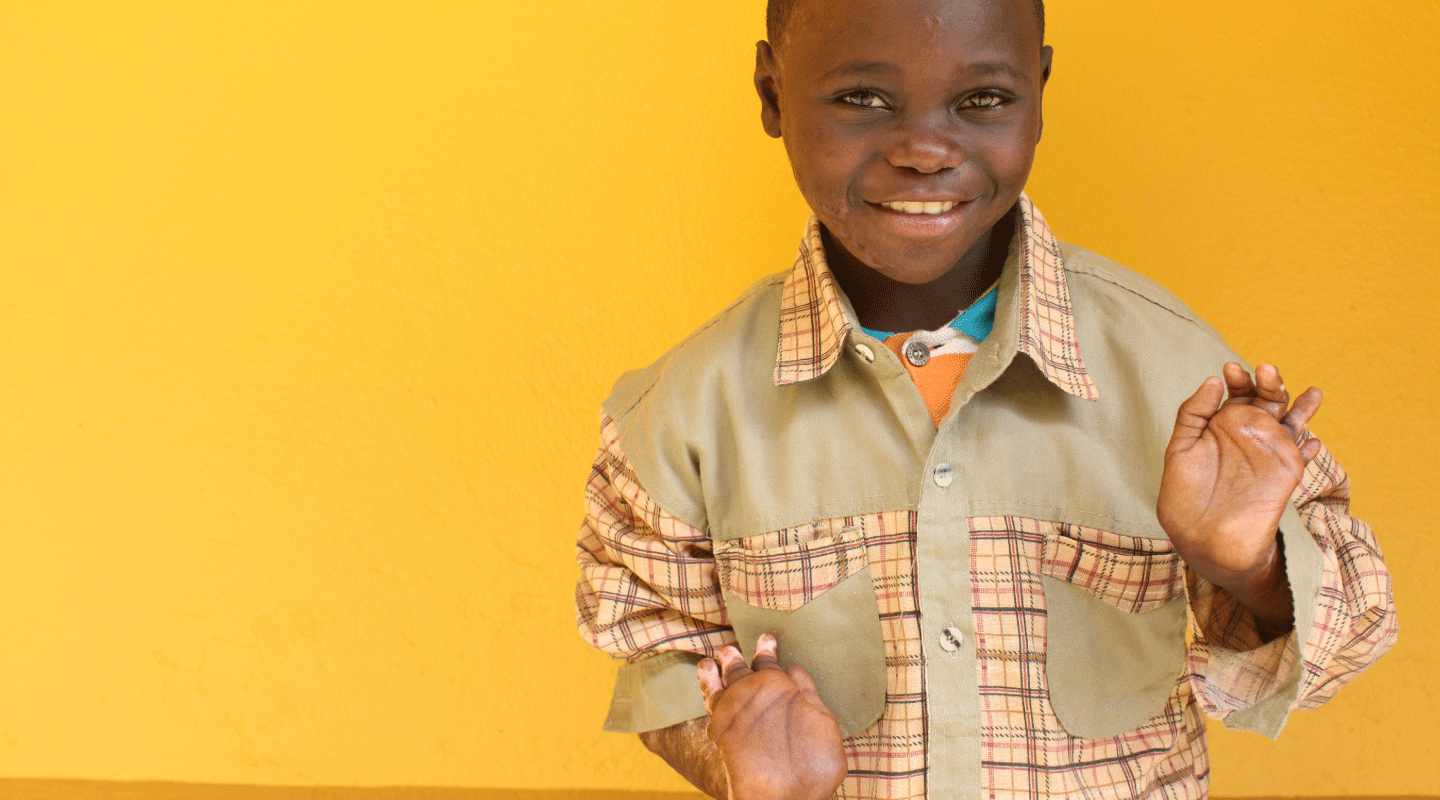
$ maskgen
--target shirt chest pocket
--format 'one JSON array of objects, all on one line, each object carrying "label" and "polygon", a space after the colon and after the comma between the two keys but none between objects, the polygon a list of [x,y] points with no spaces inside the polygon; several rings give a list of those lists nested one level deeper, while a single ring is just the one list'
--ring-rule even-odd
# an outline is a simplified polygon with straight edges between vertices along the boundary
[{"label": "shirt chest pocket", "polygon": [[728,617],[747,659],[753,658],[756,639],[766,631],[776,636],[781,666],[800,665],[814,678],[821,697],[836,716],[843,736],[850,737],[870,727],[883,714],[886,698],[885,648],[864,535],[857,529],[841,529],[831,533],[822,526],[811,526],[717,544],[715,552],[718,580],[724,592]]},{"label": "shirt chest pocket", "polygon": [[1047,616],[1046,673],[1053,710],[1068,734],[1086,738],[1112,737],[1141,727],[1164,710],[1184,669],[1186,610],[1183,563],[1167,540],[1125,536],[1077,526],[1064,525],[1047,535],[1041,569]]}]

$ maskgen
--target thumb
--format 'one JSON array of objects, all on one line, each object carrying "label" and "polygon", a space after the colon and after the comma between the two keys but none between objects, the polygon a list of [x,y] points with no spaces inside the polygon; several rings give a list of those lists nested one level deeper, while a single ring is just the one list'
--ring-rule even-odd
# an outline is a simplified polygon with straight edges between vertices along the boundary
[{"label": "thumb", "polygon": [[1187,449],[1200,439],[1207,427],[1209,422],[1219,410],[1225,394],[1225,383],[1218,377],[1213,376],[1206,379],[1192,396],[1182,402],[1179,408],[1170,444],[1166,455]]}]

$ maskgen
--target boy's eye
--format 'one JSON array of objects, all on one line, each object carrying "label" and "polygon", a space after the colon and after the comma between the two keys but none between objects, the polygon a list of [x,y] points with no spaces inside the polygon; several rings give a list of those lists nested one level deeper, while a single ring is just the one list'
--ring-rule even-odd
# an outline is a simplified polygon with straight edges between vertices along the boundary
[{"label": "boy's eye", "polygon": [[995,92],[980,92],[965,99],[961,104],[961,108],[992,109],[1002,107],[1007,101],[1006,97]]},{"label": "boy's eye", "polygon": [[877,109],[885,109],[889,107],[885,100],[873,91],[861,89],[848,92],[839,97],[842,102],[862,108]]}]

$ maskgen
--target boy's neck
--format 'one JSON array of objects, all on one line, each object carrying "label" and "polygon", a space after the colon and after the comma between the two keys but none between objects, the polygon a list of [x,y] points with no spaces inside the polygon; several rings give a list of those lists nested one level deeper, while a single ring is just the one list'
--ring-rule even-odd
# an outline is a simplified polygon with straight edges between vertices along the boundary
[{"label": "boy's neck", "polygon": [[927,284],[907,284],[888,278],[858,261],[822,228],[822,237],[829,266],[837,281],[851,302],[861,324],[868,329],[895,333],[922,330],[937,330],[949,324],[960,312],[974,303],[997,281],[1003,268],[1014,231],[1014,212],[1007,214],[942,277]]}]

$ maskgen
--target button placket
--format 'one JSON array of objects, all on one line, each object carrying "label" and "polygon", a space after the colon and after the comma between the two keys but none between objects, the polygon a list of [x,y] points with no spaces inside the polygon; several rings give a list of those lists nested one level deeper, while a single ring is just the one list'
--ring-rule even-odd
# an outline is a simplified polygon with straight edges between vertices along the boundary
[{"label": "button placket", "polygon": [[982,781],[981,764],[982,711],[979,699],[979,664],[973,638],[972,574],[970,569],[971,535],[967,516],[972,482],[959,480],[961,469],[973,455],[960,440],[954,415],[937,429],[927,460],[931,483],[924,486],[917,514],[917,570],[933,578],[920,584],[920,608],[923,645],[928,657],[925,662],[926,710],[931,729],[939,734],[931,738],[927,782],[934,796],[976,798]]}]

